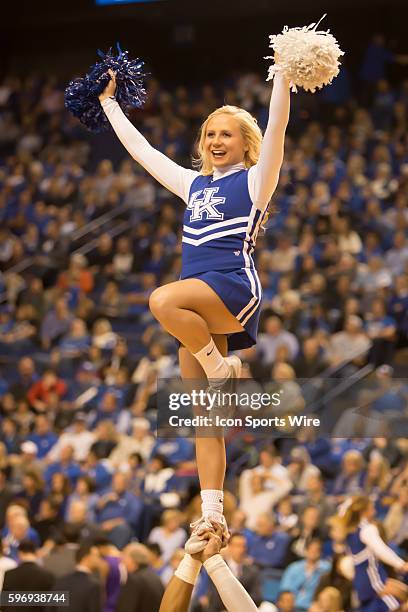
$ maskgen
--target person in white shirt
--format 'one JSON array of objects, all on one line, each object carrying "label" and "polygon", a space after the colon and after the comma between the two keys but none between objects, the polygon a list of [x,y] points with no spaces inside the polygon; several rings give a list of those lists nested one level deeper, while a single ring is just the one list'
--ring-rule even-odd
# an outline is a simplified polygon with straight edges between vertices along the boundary
[{"label": "person in white shirt", "polygon": [[57,443],[50,450],[46,457],[47,462],[53,462],[59,460],[61,449],[66,446],[72,446],[74,453],[74,460],[80,462],[85,460],[95,439],[95,434],[87,430],[87,423],[86,416],[82,413],[77,413],[74,418],[74,421],[71,427],[61,435]]}]

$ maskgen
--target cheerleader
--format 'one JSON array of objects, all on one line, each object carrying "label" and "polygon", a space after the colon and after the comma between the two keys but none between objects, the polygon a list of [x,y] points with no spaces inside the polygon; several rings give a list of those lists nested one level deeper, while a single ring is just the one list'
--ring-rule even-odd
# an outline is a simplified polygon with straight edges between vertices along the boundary
[{"label": "cheerleader", "polygon": [[[290,85],[284,76],[277,75],[271,95],[268,124],[263,138],[256,121],[246,110],[232,106],[224,106],[214,111],[202,124],[198,146],[199,171],[182,168],[150,145],[125,116],[114,97],[116,85],[115,76],[111,71],[111,80],[99,100],[114,130],[130,154],[156,179],[185,203],[182,249],[182,271],[180,280],[156,289],[150,296],[150,309],[162,326],[180,342],[179,356],[182,379],[209,379],[212,387],[228,391],[230,382],[240,377],[241,363],[237,356],[228,357],[226,352],[252,346],[256,341],[261,299],[261,287],[252,256],[258,232],[265,218],[268,204],[276,187],[283,158],[284,138],[289,116]],[[203,517],[195,524],[193,536],[210,527],[209,519],[221,523],[227,533],[223,512],[223,484],[225,472],[225,448],[223,438],[196,438],[197,463],[201,488]],[[201,548],[204,542],[196,537],[195,544]],[[198,552],[194,546],[188,551]]]},{"label": "cheerleader", "polygon": [[[180,280],[156,289],[151,295],[149,304],[152,313],[166,331],[179,341],[180,370],[183,379],[207,380],[214,391],[230,392],[241,373],[241,360],[235,355],[228,357],[228,351],[251,347],[256,341],[262,291],[252,255],[259,230],[266,219],[268,204],[276,188],[283,159],[285,134],[290,108],[290,86],[296,90],[296,83],[312,91],[330,81],[338,72],[338,56],[342,54],[331,34],[316,32],[317,24],[303,28],[285,29],[283,35],[271,36],[271,45],[275,53],[275,65],[270,67],[269,78],[274,78],[267,127],[263,136],[254,118],[244,109],[229,105],[216,109],[202,124],[198,141],[197,171],[183,168],[152,147],[126,117],[115,98],[116,84],[115,72],[109,70],[110,80],[99,99],[108,120],[130,155],[167,189],[179,197],[185,203],[182,244],[182,268]],[[198,536],[211,528],[212,521],[223,526],[225,538],[228,532],[223,513],[223,487],[226,464],[224,439],[196,437],[196,452],[202,499],[202,517],[192,525],[193,533],[185,548],[191,555],[203,549],[206,543]]]},{"label": "cheerleader", "polygon": [[400,608],[400,601],[406,599],[406,586],[397,580],[389,579],[383,564],[389,565],[400,573],[406,573],[408,569],[408,563],[402,559],[382,540],[377,527],[373,521],[375,514],[374,504],[365,496],[356,496],[346,501],[341,510],[343,522],[348,533],[347,542],[352,554],[355,570],[355,574],[353,583],[360,602],[359,611],[364,612],[385,612],[389,610],[396,610]]}]

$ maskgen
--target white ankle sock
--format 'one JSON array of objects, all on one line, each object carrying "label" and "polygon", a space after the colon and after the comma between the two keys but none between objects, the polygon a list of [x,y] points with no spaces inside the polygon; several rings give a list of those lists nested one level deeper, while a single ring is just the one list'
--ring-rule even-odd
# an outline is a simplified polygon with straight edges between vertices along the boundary
[{"label": "white ankle sock", "polygon": [[223,514],[223,490],[216,490],[208,489],[201,491],[202,507],[202,512],[203,516],[207,516],[219,522],[221,521]]},{"label": "white ankle sock", "polygon": [[230,368],[216,346],[213,339],[211,339],[208,345],[204,347],[198,352],[193,354],[204,370],[208,379],[219,380],[226,379],[230,374]]}]

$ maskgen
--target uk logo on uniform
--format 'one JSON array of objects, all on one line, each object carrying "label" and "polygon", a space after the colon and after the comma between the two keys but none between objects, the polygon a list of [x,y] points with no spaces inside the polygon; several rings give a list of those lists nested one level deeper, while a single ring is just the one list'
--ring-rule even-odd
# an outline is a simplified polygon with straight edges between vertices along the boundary
[{"label": "uk logo on uniform", "polygon": [[226,198],[224,197],[214,197],[214,194],[218,192],[219,187],[214,187],[210,188],[206,188],[193,193],[191,197],[187,208],[191,210],[190,221],[197,221],[202,220],[204,212],[207,219],[219,220],[223,220],[225,214],[218,210],[216,206],[225,202]]}]

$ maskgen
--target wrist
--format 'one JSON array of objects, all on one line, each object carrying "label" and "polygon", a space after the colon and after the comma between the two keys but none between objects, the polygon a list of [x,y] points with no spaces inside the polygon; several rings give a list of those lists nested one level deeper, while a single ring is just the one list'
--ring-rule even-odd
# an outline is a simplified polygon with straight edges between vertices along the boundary
[{"label": "wrist", "polygon": [[108,100],[112,100],[116,101],[116,100],[115,96],[111,96],[107,94],[102,93],[99,97],[100,102],[101,104],[107,101]]},{"label": "wrist", "polygon": [[213,555],[203,562],[203,565],[209,575],[218,568],[224,566],[225,562],[220,554],[219,553],[214,555]]},{"label": "wrist", "polygon": [[201,569],[202,563],[198,560],[192,558],[189,554],[185,554],[176,571],[175,572],[175,576],[181,580],[190,584],[194,585],[196,582]]}]

